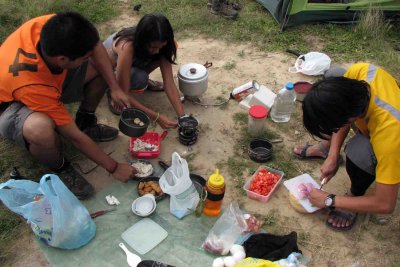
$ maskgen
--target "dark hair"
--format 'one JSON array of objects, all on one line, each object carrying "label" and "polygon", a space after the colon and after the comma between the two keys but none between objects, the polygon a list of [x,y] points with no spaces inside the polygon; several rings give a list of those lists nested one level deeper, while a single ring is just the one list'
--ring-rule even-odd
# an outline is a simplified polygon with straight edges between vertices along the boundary
[{"label": "dark hair", "polygon": [[332,77],[317,82],[312,87],[304,99],[302,107],[303,111],[303,122],[306,129],[314,136],[324,139],[326,139],[350,121],[349,119],[363,115],[368,106],[370,97],[369,90],[369,86],[367,82],[343,77]]},{"label": "dark hair", "polygon": [[114,36],[114,40],[118,39],[117,43],[122,40],[132,41],[134,44],[134,57],[146,60],[152,57],[148,52],[148,48],[152,42],[168,42],[160,51],[159,56],[164,56],[169,63],[175,64],[176,56],[177,51],[172,27],[168,19],[164,16],[160,14],[148,14],[143,16],[136,27],[125,28],[120,31]]},{"label": "dark hair", "polygon": [[47,21],[41,30],[40,39],[40,44],[43,51],[49,56],[60,56],[60,55],[68,57],[70,60],[74,60],[85,55],[92,50],[99,41],[99,35],[94,25],[81,15],[75,12],[65,12],[61,13],[58,13]]}]

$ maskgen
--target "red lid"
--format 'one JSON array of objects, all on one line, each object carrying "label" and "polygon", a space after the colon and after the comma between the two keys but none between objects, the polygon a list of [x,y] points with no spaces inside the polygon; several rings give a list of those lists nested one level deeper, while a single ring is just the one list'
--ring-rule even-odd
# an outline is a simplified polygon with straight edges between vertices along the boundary
[{"label": "red lid", "polygon": [[259,105],[253,105],[255,106],[251,106],[251,108],[249,110],[249,115],[254,118],[257,119],[261,119],[266,117],[268,113],[268,111],[266,107]]}]

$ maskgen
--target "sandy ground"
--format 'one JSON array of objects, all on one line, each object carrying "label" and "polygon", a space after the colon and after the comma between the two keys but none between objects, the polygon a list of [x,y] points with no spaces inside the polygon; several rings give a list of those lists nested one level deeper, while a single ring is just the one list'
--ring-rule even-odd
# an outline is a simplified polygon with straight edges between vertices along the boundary
[{"label": "sandy ground", "polygon": [[[398,242],[400,237],[399,208],[395,212],[393,220],[388,225],[382,226],[374,224],[368,215],[361,215],[353,230],[343,233],[330,230],[325,226],[326,212],[321,212],[311,215],[305,215],[295,212],[289,203],[286,189],[282,184],[269,202],[265,204],[248,199],[235,185],[235,181],[222,169],[227,182],[226,204],[235,199],[240,203],[241,207],[252,213],[267,215],[272,211],[276,214],[278,232],[285,235],[295,230],[299,235],[299,245],[304,254],[310,258],[309,266],[350,266],[358,261],[361,266],[392,266],[400,253]],[[275,91],[281,88],[286,81],[313,80],[306,76],[289,74],[288,69],[294,62],[293,56],[279,53],[262,53],[249,44],[237,45],[202,37],[179,41],[178,65],[173,67],[176,75],[180,65],[193,62],[202,64],[209,60],[213,65],[209,70],[209,86],[202,98],[203,103],[215,103],[217,97],[227,98],[231,89],[252,80],[256,80],[261,84]],[[240,127],[233,121],[233,113],[244,112],[235,101],[230,100],[226,108],[200,106],[185,101],[185,111],[199,119],[201,127],[198,143],[189,148],[178,143],[176,130],[171,130],[162,144],[160,158],[169,162],[172,151],[176,151],[183,157],[195,154],[191,164],[195,173],[207,177],[214,171],[216,164],[234,155],[233,145],[240,136]],[[14,246],[15,256],[8,265],[15,266],[48,266],[47,261],[38,249],[28,229]],[[275,124],[268,117],[267,126],[280,132],[285,141],[275,149],[285,149],[289,152],[294,145],[310,139],[301,126],[301,122],[298,118],[291,121],[290,128],[279,129],[284,126]],[[115,141],[100,145],[117,160],[126,161],[130,159],[128,151],[128,137],[121,134]],[[164,93],[146,93],[138,97],[142,101],[172,117],[175,115]],[[102,168],[97,168],[86,176],[98,191],[108,185],[112,179]],[[327,191],[343,194],[348,186],[345,170],[342,166],[335,178],[326,187]],[[104,98],[97,113],[101,123],[118,126],[118,118],[108,111]],[[300,172],[309,172],[318,177],[319,163],[295,161]],[[126,21],[133,19],[123,14],[117,24],[105,24],[102,29],[109,32],[127,25]],[[80,162],[84,169],[89,169],[94,165],[88,161]],[[160,79],[160,73],[155,71],[153,78]],[[243,179],[249,178],[252,174],[244,174]],[[161,133],[161,128],[151,129]]]}]

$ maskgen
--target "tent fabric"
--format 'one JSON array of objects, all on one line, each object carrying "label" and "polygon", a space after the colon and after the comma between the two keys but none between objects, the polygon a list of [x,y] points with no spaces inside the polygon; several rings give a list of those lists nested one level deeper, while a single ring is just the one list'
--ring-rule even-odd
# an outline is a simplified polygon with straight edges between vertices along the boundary
[{"label": "tent fabric", "polygon": [[280,25],[282,30],[287,27],[304,23],[317,22],[353,23],[357,20],[361,12],[366,10],[372,6],[375,8],[380,8],[388,18],[400,14],[400,1],[396,0],[332,0],[328,3],[328,1],[308,0],[256,0],[270,12]]}]

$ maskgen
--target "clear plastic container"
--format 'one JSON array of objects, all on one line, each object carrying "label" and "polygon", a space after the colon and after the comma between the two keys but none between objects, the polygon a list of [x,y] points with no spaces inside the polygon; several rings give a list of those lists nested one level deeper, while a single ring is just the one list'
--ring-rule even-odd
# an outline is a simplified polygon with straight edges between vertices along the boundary
[{"label": "clear plastic container", "polygon": [[287,122],[289,121],[294,108],[296,98],[296,94],[294,90],[293,91],[294,87],[293,83],[286,83],[284,88],[280,90],[279,91],[275,99],[271,112],[271,119],[275,122]]},{"label": "clear plastic container", "polygon": [[256,137],[262,136],[265,130],[266,118],[268,114],[268,109],[265,107],[261,105],[254,105],[249,109],[248,118],[248,129],[251,136]]},{"label": "clear plastic container", "polygon": [[[247,180],[243,188],[246,192],[248,197],[251,199],[253,199],[261,202],[264,203],[268,201],[273,193],[281,182],[283,178],[284,174],[283,172],[266,166],[265,165],[261,165],[253,175],[251,179]],[[261,169],[264,169],[272,173],[279,175],[279,179],[268,194],[269,195],[262,195],[257,193],[250,190],[250,185],[255,177]]]}]

